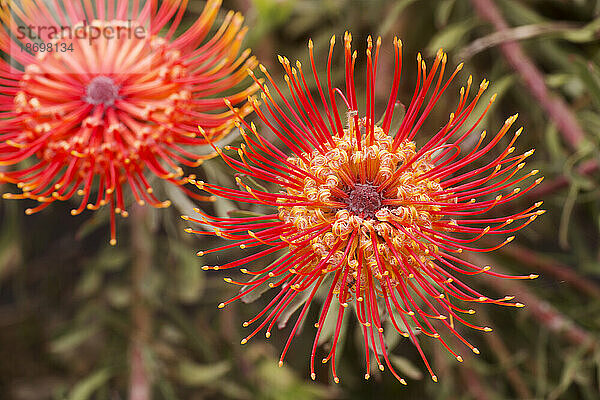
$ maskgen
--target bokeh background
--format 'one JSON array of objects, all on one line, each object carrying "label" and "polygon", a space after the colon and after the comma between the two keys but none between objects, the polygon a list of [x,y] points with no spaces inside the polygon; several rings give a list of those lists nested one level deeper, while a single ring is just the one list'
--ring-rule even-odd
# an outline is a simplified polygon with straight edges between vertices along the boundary
[{"label": "bokeh background", "polygon": [[[337,56],[344,31],[351,30],[358,53],[357,86],[364,92],[364,52],[367,35],[382,36],[377,85],[378,112],[385,106],[393,73],[392,37],[397,36],[404,42],[404,69],[399,101],[408,105],[414,86],[418,51],[430,62],[440,46],[448,52],[449,67],[465,61],[465,68],[441,100],[417,139],[421,143],[444,122],[458,101],[458,90],[471,73],[477,85],[484,77],[492,82],[481,104],[495,92],[499,96],[480,127],[496,132],[507,117],[519,111],[518,123],[525,128],[516,146],[522,151],[537,148],[527,166],[539,169],[546,179],[537,189],[503,211],[520,210],[541,199],[548,212],[522,231],[510,245],[492,254],[474,255],[472,260],[517,274],[540,273],[538,280],[519,282],[472,277],[470,284],[494,297],[510,294],[526,304],[525,308],[478,307],[474,321],[495,328],[490,334],[461,330],[482,351],[479,356],[462,353],[466,362],[459,364],[436,344],[424,341],[425,348],[440,380],[432,383],[413,345],[404,338],[390,341],[395,367],[407,378],[408,386],[402,386],[388,373],[373,373],[370,381],[364,381],[363,355],[355,320],[348,318],[338,364],[341,384],[332,384],[327,365],[319,366],[317,382],[310,381],[308,365],[318,307],[314,305],[282,368],[276,364],[290,327],[274,333],[268,341],[261,334],[244,346],[238,343],[247,333],[240,324],[261,310],[273,293],[267,293],[249,304],[235,303],[220,311],[216,305],[236,293],[236,288],[224,283],[222,273],[201,271],[202,265],[235,257],[234,252],[203,260],[195,255],[197,250],[219,246],[219,240],[185,234],[186,223],[178,217],[196,206],[220,216],[233,209],[249,210],[249,206],[224,200],[196,205],[165,186],[163,195],[172,199],[175,206],[165,210],[145,209],[143,219],[130,218],[119,223],[117,247],[108,246],[108,210],[70,217],[71,203],[56,204],[33,216],[25,216],[27,201],[0,200],[0,399],[33,400],[127,399],[130,363],[128,348],[135,333],[133,318],[142,318],[143,361],[148,369],[153,399],[392,399],[600,399],[600,117],[600,0],[225,0],[219,18],[230,8],[244,13],[249,30],[245,43],[278,80],[283,82],[277,54],[308,64],[307,40],[313,38],[319,71],[324,71],[330,36],[338,36]],[[216,158],[193,172],[207,181],[233,186],[231,170]],[[204,7],[204,1],[190,0],[181,30],[195,20]],[[339,57],[334,61],[334,80],[342,86],[343,66]],[[135,275],[135,263],[148,259],[143,275]],[[327,341],[319,349],[318,360],[328,350]],[[0,192],[15,191],[10,185],[1,185]],[[143,315],[131,315],[137,304]]]}]

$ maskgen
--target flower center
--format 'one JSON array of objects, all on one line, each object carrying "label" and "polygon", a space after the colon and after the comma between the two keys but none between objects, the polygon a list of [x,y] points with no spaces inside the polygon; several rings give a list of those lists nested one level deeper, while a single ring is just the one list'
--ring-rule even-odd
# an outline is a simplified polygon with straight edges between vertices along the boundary
[{"label": "flower center", "polygon": [[376,213],[382,206],[383,199],[376,186],[369,183],[363,184],[355,184],[354,188],[348,193],[348,198],[344,200],[348,206],[349,211],[357,215],[363,215],[364,218],[374,218]]},{"label": "flower center", "polygon": [[112,78],[105,76],[97,76],[91,80],[86,89],[86,95],[85,100],[87,103],[96,105],[103,104],[106,106],[112,106],[118,97],[118,87],[115,83]]}]

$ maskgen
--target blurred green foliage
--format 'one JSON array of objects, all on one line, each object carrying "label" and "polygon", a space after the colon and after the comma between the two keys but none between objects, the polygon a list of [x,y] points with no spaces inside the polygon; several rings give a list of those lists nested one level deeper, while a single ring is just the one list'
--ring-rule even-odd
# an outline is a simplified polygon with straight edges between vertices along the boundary
[{"label": "blurred green foliage", "polygon": [[[174,199],[175,208],[149,211],[153,263],[143,282],[143,295],[152,314],[151,338],[142,355],[153,381],[153,394],[155,399],[360,399],[364,398],[449,399],[521,399],[523,391],[536,399],[596,399],[600,397],[600,298],[577,288],[571,282],[542,271],[542,279],[525,283],[538,300],[589,334],[593,343],[576,344],[565,335],[566,328],[541,323],[531,311],[486,307],[482,323],[493,326],[495,341],[486,339],[483,334],[463,332],[483,353],[460,364],[437,347],[424,344],[440,380],[437,384],[428,379],[417,352],[407,339],[388,337],[393,363],[408,379],[408,388],[398,384],[389,373],[376,374],[364,382],[363,356],[354,320],[347,320],[342,355],[338,362],[341,384],[330,384],[327,368],[319,366],[317,383],[308,378],[308,361],[314,333],[310,327],[319,310],[312,306],[306,324],[295,341],[284,368],[277,368],[277,360],[290,328],[275,333],[269,342],[260,336],[242,347],[238,342],[246,334],[240,324],[262,309],[268,294],[250,304],[236,303],[219,312],[216,305],[236,292],[223,283],[220,273],[200,271],[206,261],[194,255],[197,250],[219,246],[219,241],[188,236],[179,215],[190,214],[193,205],[223,216],[230,209],[261,211],[220,199],[215,203],[193,204],[164,187],[162,195]],[[576,151],[570,149],[553,123],[506,61],[493,38],[494,29],[476,14],[469,0],[226,0],[223,8],[243,11],[250,30],[246,43],[276,78],[283,82],[277,54],[308,64],[307,39],[314,39],[318,70],[323,70],[330,37],[351,31],[359,54],[357,71],[363,71],[366,35],[383,36],[377,87],[378,109],[385,104],[391,82],[392,38],[397,35],[404,43],[405,65],[400,100],[406,104],[412,93],[416,69],[413,61],[419,50],[429,59],[440,46],[449,52],[449,65],[465,61],[460,83],[471,73],[476,83],[484,78],[491,80],[488,96],[497,91],[498,101],[482,123],[488,130],[498,129],[506,117],[518,111],[526,133],[519,138],[518,149],[537,148],[530,166],[540,170],[550,184],[563,183],[543,196],[548,213],[520,233],[514,242],[534,253],[560,262],[567,271],[593,285],[600,286],[600,173],[582,171],[582,166],[600,159],[600,0],[499,0],[495,2],[511,27],[520,28],[520,45],[543,73],[546,84],[567,102],[586,133],[586,142]],[[107,212],[87,213],[76,218],[69,216],[70,204],[56,204],[37,215],[25,217],[26,201],[1,201],[0,211],[0,398],[17,400],[64,399],[125,399],[127,394],[131,294],[130,269],[134,256],[128,235],[130,220],[120,224],[118,247],[108,246]],[[437,128],[457,103],[458,83],[442,99],[417,140],[426,141],[428,131]],[[227,165],[215,158],[194,173],[209,181],[231,186],[234,182]],[[516,254],[499,252],[493,256],[496,263],[517,274],[536,270]],[[191,22],[201,12],[204,2],[191,0],[185,18]],[[344,71],[338,58],[333,80],[341,85]],[[484,282],[470,280],[479,289],[494,293]],[[514,206],[520,209],[539,199],[528,199]],[[326,342],[319,349],[318,359],[328,350]],[[2,185],[0,192],[13,191],[11,185]],[[236,257],[232,251],[218,257]]]}]

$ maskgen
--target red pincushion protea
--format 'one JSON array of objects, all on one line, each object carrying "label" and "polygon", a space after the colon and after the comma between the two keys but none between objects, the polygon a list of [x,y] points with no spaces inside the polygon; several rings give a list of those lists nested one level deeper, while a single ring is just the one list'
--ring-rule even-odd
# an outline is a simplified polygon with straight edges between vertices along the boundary
[{"label": "red pincushion protea", "polygon": [[[374,122],[374,91],[379,39],[374,50],[370,37],[367,48],[366,109],[360,117],[354,87],[354,68],[356,53],[351,52],[351,35],[345,34],[345,94],[331,86],[330,72],[334,41],[332,37],[328,60],[327,91],[319,84],[313,59],[313,45],[309,42],[311,65],[320,97],[315,100],[309,92],[299,61],[294,69],[286,58],[281,58],[293,103],[283,98],[286,110],[280,108],[265,85],[261,84],[262,96],[272,118],[268,118],[254,101],[253,106],[259,117],[290,150],[281,151],[240,118],[245,143],[236,149],[239,160],[218,151],[222,158],[239,173],[277,186],[281,189],[268,193],[263,187],[250,187],[238,177],[239,191],[197,181],[197,186],[216,195],[244,202],[277,207],[270,215],[241,218],[218,218],[202,214],[202,218],[182,218],[212,226],[215,232],[187,231],[202,234],[212,234],[234,241],[222,247],[200,251],[199,255],[237,247],[255,252],[223,265],[202,268],[220,270],[242,267],[242,272],[255,277],[248,282],[225,281],[245,286],[237,296],[218,306],[222,307],[266,285],[280,290],[264,310],[243,326],[262,320],[253,332],[242,340],[242,345],[266,326],[266,337],[287,307],[303,292],[307,298],[280,357],[280,366],[316,292],[323,286],[327,293],[318,323],[310,363],[311,378],[315,379],[314,361],[316,347],[329,311],[337,309],[337,319],[330,352],[323,362],[330,360],[334,382],[339,382],[335,369],[335,354],[345,309],[351,304],[363,332],[367,366],[365,378],[369,378],[371,350],[379,369],[384,370],[381,358],[400,382],[406,383],[392,368],[386,349],[382,324],[385,314],[399,335],[411,337],[434,381],[438,380],[421,349],[415,329],[441,343],[460,362],[462,358],[440,334],[448,330],[474,352],[479,353],[455,328],[455,321],[478,330],[491,332],[491,328],[475,326],[461,315],[475,312],[459,305],[470,302],[522,307],[510,296],[492,300],[468,285],[462,277],[484,273],[501,278],[533,279],[538,275],[508,276],[463,260],[457,255],[463,251],[493,251],[514,239],[512,235],[493,248],[478,249],[470,245],[485,235],[509,235],[537,219],[541,202],[515,214],[501,217],[484,215],[494,207],[511,202],[539,183],[540,179],[504,194],[499,194],[539,172],[535,170],[517,178],[532,150],[513,156],[513,144],[523,129],[506,138],[516,116],[508,118],[498,133],[484,146],[485,132],[470,146],[465,146],[481,118],[472,127],[464,124],[489,83],[484,80],[473,100],[468,100],[472,79],[461,90],[457,108],[440,130],[418,149],[413,140],[442,94],[461,68],[460,64],[444,84],[446,55],[440,50],[429,72],[419,54],[416,90],[397,131],[390,130],[401,73],[401,41],[394,40],[395,70],[391,93],[381,124]],[[263,269],[249,270],[260,258],[282,255]],[[335,100],[336,93],[346,104],[341,111]],[[340,115],[348,113],[348,124],[345,128]],[[507,138],[494,157],[490,152]],[[281,96],[267,71],[260,67]]]},{"label": "red pincushion protea", "polygon": [[[12,2],[1,11],[0,50],[12,57],[11,63],[0,59],[0,165],[12,165],[31,159],[29,164],[0,174],[0,180],[18,184],[23,194],[5,194],[4,198],[30,198],[40,202],[39,206],[26,210],[27,214],[37,212],[56,200],[67,200],[76,193],[82,197],[80,206],[71,213],[76,216],[86,208],[94,210],[109,202],[111,210],[111,244],[115,244],[115,212],[127,217],[123,197],[124,185],[128,185],[138,203],[164,207],[171,203],[156,198],[144,174],[147,169],[160,178],[181,186],[189,182],[180,165],[197,166],[209,156],[197,155],[192,146],[206,145],[207,139],[196,134],[198,124],[207,131],[209,140],[216,140],[231,131],[233,114],[223,103],[223,95],[233,104],[244,102],[258,87],[253,84],[236,93],[235,88],[246,76],[246,69],[255,67],[256,61],[248,49],[239,54],[241,43],[246,31],[242,26],[243,18],[239,13],[228,12],[221,27],[211,36],[209,32],[220,8],[221,0],[209,0],[200,17],[178,38],[175,33],[185,11],[187,1],[174,0],[145,2],[121,0],[82,2],[33,0],[24,3]],[[239,112],[244,115],[251,111],[251,107],[245,103]],[[42,43],[35,43],[30,36],[39,39]],[[35,55],[26,50],[39,50]],[[97,199],[90,199],[97,191]]]}]

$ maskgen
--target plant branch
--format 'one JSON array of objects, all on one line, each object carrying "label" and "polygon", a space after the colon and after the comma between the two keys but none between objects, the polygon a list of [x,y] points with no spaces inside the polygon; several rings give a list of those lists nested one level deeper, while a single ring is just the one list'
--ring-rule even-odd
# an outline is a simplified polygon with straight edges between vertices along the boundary
[{"label": "plant branch", "polygon": [[[551,93],[545,83],[542,73],[525,53],[517,42],[509,41],[500,44],[500,48],[507,61],[519,74],[533,96],[549,115],[558,128],[564,139],[573,150],[577,150],[585,139],[585,135],[574,114],[569,108],[563,99]],[[493,0],[470,0],[479,16],[491,23],[498,32],[504,32],[510,29]]]},{"label": "plant branch", "polygon": [[532,268],[537,271],[550,274],[559,280],[567,282],[574,288],[596,299],[600,299],[600,287],[590,280],[577,274],[571,267],[552,258],[541,255],[538,253],[516,244],[512,244],[509,246],[504,246],[500,251],[505,254]]},{"label": "plant branch", "polygon": [[[519,370],[513,364],[510,352],[502,340],[500,335],[494,332],[488,333],[490,334],[483,335],[489,346],[497,358],[502,367],[505,368],[507,378],[509,382],[518,396],[523,399],[528,399],[533,397]],[[489,319],[486,309],[482,307],[478,312],[478,320],[484,325]]]},{"label": "plant branch", "polygon": [[[540,199],[561,189],[569,185],[571,179],[566,175],[560,175],[551,181],[547,181],[532,190],[526,195],[528,199]],[[580,164],[576,170],[577,173],[584,176],[591,176],[600,169],[600,163],[595,159],[590,159]]]},{"label": "plant branch", "polygon": [[[532,316],[552,332],[560,334],[571,343],[581,346],[590,346],[590,348],[596,347],[598,343],[597,338],[563,314],[549,303],[541,299],[536,295],[524,284],[518,280],[510,279],[503,279],[485,274],[480,275],[484,283],[502,295],[517,295],[519,300],[526,305]],[[505,272],[498,265],[498,263],[487,256],[482,254],[465,254],[465,258],[476,264],[483,265],[494,265],[494,270],[501,273]]]},{"label": "plant branch", "polygon": [[557,34],[561,32],[569,32],[581,27],[581,25],[568,22],[553,22],[551,23],[546,23],[527,25],[496,31],[486,36],[477,39],[462,49],[458,55],[458,59],[467,59],[489,48],[497,46],[506,42],[523,40],[544,35]]},{"label": "plant branch", "polygon": [[458,369],[462,380],[464,381],[467,391],[472,395],[474,399],[479,400],[488,400],[490,399],[484,386],[482,383],[485,379],[481,379],[479,374],[467,365],[460,365]]}]

